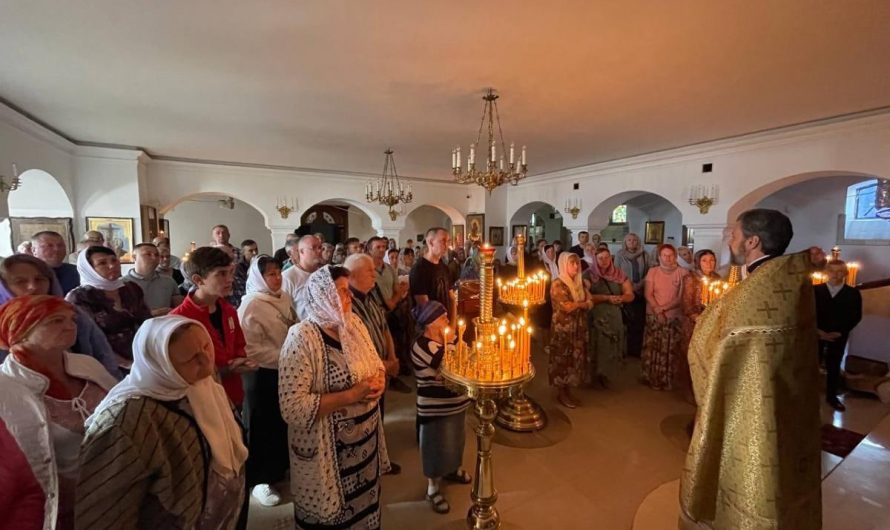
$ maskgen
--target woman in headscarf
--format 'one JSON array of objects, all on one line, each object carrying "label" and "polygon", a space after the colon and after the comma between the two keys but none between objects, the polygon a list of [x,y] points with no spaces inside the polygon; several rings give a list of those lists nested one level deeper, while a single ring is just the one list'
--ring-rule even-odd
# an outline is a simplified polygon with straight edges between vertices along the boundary
[{"label": "woman in headscarf", "polygon": [[465,440],[465,411],[471,402],[466,395],[456,393],[446,387],[441,380],[441,366],[445,351],[443,331],[448,325],[448,315],[445,306],[436,301],[430,301],[423,305],[415,307],[412,312],[422,333],[413,344],[411,358],[417,383],[417,414],[422,470],[428,481],[426,499],[436,513],[448,513],[451,507],[440,491],[441,480],[467,484],[471,482],[470,476],[461,466]]},{"label": "woman in headscarf", "polygon": [[480,244],[474,243],[471,247],[469,257],[465,260],[461,269],[460,278],[462,280],[478,280],[481,268]]},{"label": "woman in headscarf", "polygon": [[628,355],[637,357],[641,355],[646,315],[646,301],[643,290],[644,282],[649,269],[652,265],[652,261],[642,245],[639,236],[634,233],[630,233],[625,236],[622,249],[617,252],[614,258],[614,263],[631,281],[635,297],[633,302],[628,305],[627,310]]},{"label": "woman in headscarf", "polygon": [[655,390],[672,390],[676,373],[677,357],[681,355],[683,310],[682,303],[683,286],[689,272],[678,266],[676,250],[671,244],[663,244],[658,246],[659,265],[650,269],[645,279],[646,317],[646,325],[641,367],[643,381]]},{"label": "woman in headscarf", "polygon": [[292,298],[281,291],[282,281],[281,268],[272,256],[262,255],[252,259],[246,282],[246,293],[237,312],[246,341],[246,356],[257,364],[259,370],[243,374],[245,395],[242,413],[242,419],[247,430],[250,452],[247,464],[247,485],[252,488],[252,495],[265,506],[274,506],[280,502],[280,494],[271,486],[284,478],[288,467],[287,426],[281,416],[278,394],[278,366],[281,349],[289,329],[297,320]]},{"label": "woman in headscarf", "polygon": [[694,268],[692,274],[688,275],[684,284],[682,305],[685,318],[682,323],[683,329],[683,343],[677,361],[677,381],[688,400],[694,401],[691,384],[691,378],[686,354],[694,329],[697,320],[706,307],[702,302],[702,293],[710,281],[718,281],[722,278],[716,271],[717,261],[715,253],[708,249],[703,249],[696,252],[693,258]]},{"label": "woman in headscarf", "polygon": [[151,317],[151,312],[145,301],[142,289],[136,283],[126,283],[122,280],[120,261],[115,251],[105,247],[93,246],[80,253],[78,257],[77,269],[81,279],[81,285],[68,293],[66,300],[87,312],[103,332],[116,355],[117,364],[127,369],[133,360],[132,348],[133,339],[139,326],[147,319]]},{"label": "woman in headscarf", "polygon": [[[62,298],[62,288],[54,274],[47,264],[39,259],[30,255],[14,255],[0,262],[0,305],[16,297],[30,295],[50,295]],[[77,339],[69,351],[91,356],[101,363],[111,375],[117,379],[122,377],[112,349],[102,331],[85,311],[75,306],[71,306],[75,313],[77,329]],[[9,351],[0,350],[0,361],[4,360]]]},{"label": "woman in headscarf", "polygon": [[[74,506],[80,444],[84,434],[84,422],[117,381],[92,357],[67,352],[77,339],[74,308],[59,297],[44,295],[16,297],[0,307],[0,346],[11,353],[0,366],[0,418],[30,464],[30,473],[23,465],[17,468],[21,476],[3,477],[0,481],[0,499],[17,498],[20,480],[24,485],[34,478],[40,485],[44,496],[40,504],[44,517],[36,528],[74,529]],[[11,458],[10,454],[4,453],[2,458]]]},{"label": "woman in headscarf", "polygon": [[631,302],[634,297],[632,284],[626,276],[613,262],[609,249],[600,249],[595,251],[595,260],[585,274],[589,282],[594,308],[589,314],[589,331],[590,335],[588,375],[590,383],[597,383],[604,387],[608,387],[610,376],[614,377],[618,368],[622,366],[627,350],[626,330],[623,315],[622,306]]},{"label": "woman in headscarf", "polygon": [[78,528],[130,528],[233,529],[246,514],[244,466],[247,456],[241,427],[223,387],[214,380],[213,346],[209,335],[199,322],[177,315],[170,315],[146,320],[134,338],[134,360],[130,374],[108,394],[87,421],[87,432],[81,448],[81,471],[78,483],[76,510]]},{"label": "woman in headscarf", "polygon": [[557,401],[567,408],[575,408],[581,403],[571,392],[571,388],[578,386],[584,376],[588,352],[587,311],[593,307],[593,302],[581,274],[580,259],[575,253],[565,252],[559,258],[559,276],[553,280],[550,288],[553,312],[548,349],[549,357],[549,378],[551,386],[557,387]]},{"label": "woman in headscarf", "polygon": [[279,365],[279,394],[282,414],[289,427],[291,482],[297,525],[303,529],[348,528],[375,529],[380,527],[380,490],[379,477],[390,469],[378,401],[385,389],[384,367],[365,326],[352,311],[352,297],[348,281],[349,271],[343,267],[325,266],[313,273],[306,283],[307,318],[290,329],[281,353]]},{"label": "woman in headscarf", "polygon": [[546,268],[546,272],[550,275],[551,278],[557,278],[560,273],[560,268],[558,265],[555,247],[552,245],[548,244],[545,245],[541,254],[543,262]]}]

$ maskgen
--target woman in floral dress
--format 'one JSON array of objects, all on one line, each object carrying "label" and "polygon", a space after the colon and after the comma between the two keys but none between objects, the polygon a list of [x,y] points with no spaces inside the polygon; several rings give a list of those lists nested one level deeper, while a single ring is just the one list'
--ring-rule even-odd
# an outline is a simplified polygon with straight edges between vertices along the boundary
[{"label": "woman in floral dress", "polygon": [[549,358],[549,376],[550,384],[557,388],[557,401],[567,408],[576,408],[580,403],[571,392],[571,388],[578,386],[585,372],[588,342],[587,313],[593,306],[593,302],[581,274],[580,258],[575,253],[565,252],[560,256],[558,264],[559,274],[552,282],[550,291],[553,310],[548,350]]}]

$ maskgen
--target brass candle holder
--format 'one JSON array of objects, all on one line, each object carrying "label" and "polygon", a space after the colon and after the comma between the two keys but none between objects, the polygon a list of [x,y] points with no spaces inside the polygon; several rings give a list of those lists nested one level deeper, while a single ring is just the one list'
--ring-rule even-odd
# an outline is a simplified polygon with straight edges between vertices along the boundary
[{"label": "brass candle holder", "polygon": [[494,484],[492,453],[492,441],[495,431],[493,423],[498,411],[497,400],[516,395],[535,374],[530,359],[530,342],[532,330],[525,317],[508,316],[499,320],[493,317],[493,302],[494,280],[493,272],[494,248],[486,244],[481,249],[482,267],[480,273],[480,316],[474,319],[476,333],[475,340],[470,343],[466,342],[464,320],[458,320],[456,343],[452,346],[448,337],[450,329],[445,330],[443,339],[448,345],[442,367],[442,377],[451,385],[462,389],[475,401],[474,412],[478,422],[476,429],[477,451],[474,482],[471,497],[473,504],[467,514],[467,526],[472,530],[493,530],[500,527],[500,517],[495,506],[497,494]]},{"label": "brass candle holder", "polygon": [[[525,272],[524,251],[526,240],[525,234],[521,233],[516,236],[517,254],[517,277],[506,282],[498,281],[499,287],[499,299],[503,304],[521,308],[523,320],[529,321],[528,311],[530,306],[545,304],[548,275],[543,272],[539,272],[531,276],[526,276]],[[518,432],[532,432],[540,430],[546,426],[547,418],[542,408],[525,394],[524,387],[514,396],[504,401],[501,405],[497,419],[498,424],[510,430]]]}]

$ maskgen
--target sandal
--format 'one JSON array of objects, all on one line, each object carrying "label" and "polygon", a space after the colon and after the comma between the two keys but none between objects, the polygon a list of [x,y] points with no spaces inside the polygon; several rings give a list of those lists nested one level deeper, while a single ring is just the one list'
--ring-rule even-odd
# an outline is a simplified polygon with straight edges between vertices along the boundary
[{"label": "sandal", "polygon": [[447,514],[450,510],[450,505],[441,493],[438,491],[432,495],[426,495],[426,499],[430,504],[434,512],[441,514]]},{"label": "sandal", "polygon": [[466,470],[460,469],[458,471],[444,476],[443,479],[447,481],[462,484],[468,484],[472,483],[472,478]]}]

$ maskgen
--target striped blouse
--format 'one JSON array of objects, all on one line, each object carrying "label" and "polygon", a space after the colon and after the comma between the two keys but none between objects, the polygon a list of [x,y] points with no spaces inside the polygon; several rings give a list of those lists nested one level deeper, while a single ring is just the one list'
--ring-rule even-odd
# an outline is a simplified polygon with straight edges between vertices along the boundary
[{"label": "striped blouse", "polygon": [[411,358],[417,384],[417,414],[421,422],[426,418],[449,415],[463,412],[470,405],[470,399],[464,394],[458,394],[447,388],[439,378],[440,368],[444,352],[441,344],[421,335],[412,346]]}]

